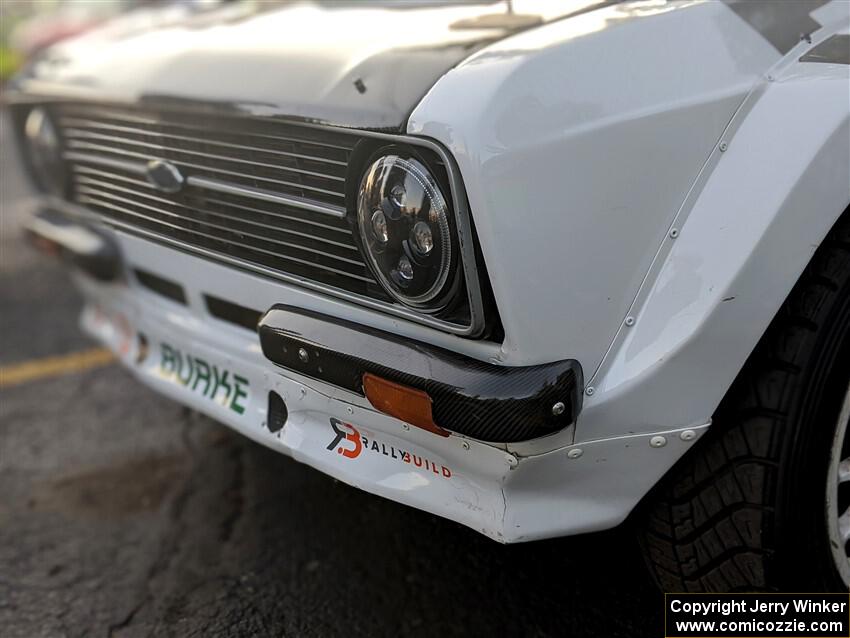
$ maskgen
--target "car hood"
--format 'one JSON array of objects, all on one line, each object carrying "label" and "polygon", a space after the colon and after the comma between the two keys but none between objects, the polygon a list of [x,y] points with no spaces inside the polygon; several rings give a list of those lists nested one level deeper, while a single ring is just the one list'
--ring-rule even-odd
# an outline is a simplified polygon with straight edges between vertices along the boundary
[{"label": "car hood", "polygon": [[442,1],[415,2],[340,2],[279,4],[240,2],[200,11],[185,5],[138,10],[84,36],[55,47],[31,65],[18,82],[24,92],[74,94],[133,101],[164,100],[204,103],[265,115],[275,114],[341,126],[387,130],[401,130],[414,107],[444,73],[480,48],[520,31],[600,5],[590,0],[516,0],[512,3]]}]

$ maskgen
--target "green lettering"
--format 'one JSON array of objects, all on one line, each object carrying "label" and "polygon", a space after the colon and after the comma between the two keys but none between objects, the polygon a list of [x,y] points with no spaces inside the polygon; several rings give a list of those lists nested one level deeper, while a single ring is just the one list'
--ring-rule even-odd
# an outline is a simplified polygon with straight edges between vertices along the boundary
[{"label": "green lettering", "polygon": [[183,375],[183,358],[181,353],[177,350],[178,368],[178,380],[187,387],[192,378],[194,370],[194,363],[193,359],[190,355],[186,355],[186,360],[188,364],[188,374],[184,380]]},{"label": "green lettering", "polygon": [[205,382],[204,390],[201,395],[206,396],[210,386],[210,367],[206,362],[200,359],[196,359],[196,374],[194,382],[192,386],[192,391],[196,391],[198,386],[201,381]]},{"label": "green lettering", "polygon": [[223,404],[238,414],[244,414],[246,407],[243,401],[249,396],[249,380],[236,374],[230,375],[229,371],[221,369],[199,358],[195,358],[190,355],[185,355],[185,367],[183,353],[179,350],[166,343],[160,342],[161,355],[160,362],[160,368],[162,372],[177,379],[183,385],[195,392],[201,391],[202,396],[208,397],[212,400],[217,400],[220,390],[224,390]]},{"label": "green lettering", "polygon": [[224,399],[226,403],[231,393],[231,386],[227,381],[229,374],[227,370],[224,370],[220,377],[218,367],[214,366],[212,367],[213,379],[213,389],[210,398],[214,400],[218,393],[219,388],[224,388],[226,393]]},{"label": "green lettering", "polygon": [[234,393],[229,408],[239,414],[243,414],[245,410],[244,406],[239,404],[238,401],[241,398],[248,397],[247,393],[243,388],[243,383],[247,388],[248,380],[238,375],[234,374],[233,376],[234,382]]},{"label": "green lettering", "polygon": [[175,372],[176,362],[174,351],[170,346],[164,343],[161,343],[161,358],[160,367],[162,371],[170,374]]}]

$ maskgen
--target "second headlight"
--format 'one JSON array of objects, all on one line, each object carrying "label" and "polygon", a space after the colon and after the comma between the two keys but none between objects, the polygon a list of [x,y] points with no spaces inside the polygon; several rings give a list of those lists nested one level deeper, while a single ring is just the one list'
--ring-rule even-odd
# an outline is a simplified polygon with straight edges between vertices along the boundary
[{"label": "second headlight", "polygon": [[455,241],[450,208],[437,182],[422,162],[414,157],[397,154],[386,154],[371,163],[364,174],[358,199],[358,228],[365,252],[375,274],[389,294],[406,305],[425,311],[439,310],[449,302],[455,282],[456,264],[459,256]]},{"label": "second headlight", "polygon": [[64,165],[62,160],[60,139],[52,122],[46,110],[42,107],[35,107],[27,115],[24,125],[24,132],[28,145],[28,153],[31,166],[40,187],[49,193],[60,196],[64,194],[66,186],[66,178]]}]

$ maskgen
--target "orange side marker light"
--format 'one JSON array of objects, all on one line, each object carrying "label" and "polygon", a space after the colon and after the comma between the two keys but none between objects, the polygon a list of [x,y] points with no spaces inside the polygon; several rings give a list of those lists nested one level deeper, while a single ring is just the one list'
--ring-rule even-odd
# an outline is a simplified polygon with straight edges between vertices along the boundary
[{"label": "orange side marker light", "polygon": [[432,399],[426,392],[396,383],[369,373],[364,373],[362,379],[366,396],[374,408],[381,412],[420,428],[443,437],[448,437],[451,433],[434,423],[432,413]]}]

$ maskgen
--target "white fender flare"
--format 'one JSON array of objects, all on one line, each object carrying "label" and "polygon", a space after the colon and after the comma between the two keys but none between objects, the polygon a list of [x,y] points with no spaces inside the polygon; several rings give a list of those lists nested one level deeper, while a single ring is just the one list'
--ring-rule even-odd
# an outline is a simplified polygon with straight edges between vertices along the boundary
[{"label": "white fender flare", "polygon": [[801,56],[819,43],[801,43],[750,95],[731,122],[674,221],[625,320],[599,370],[587,374],[591,391],[577,425],[576,441],[623,434],[623,424],[628,424],[629,433],[650,431],[663,427],[685,427],[707,422],[819,246],[850,202],[850,68],[845,64],[798,62]]}]

